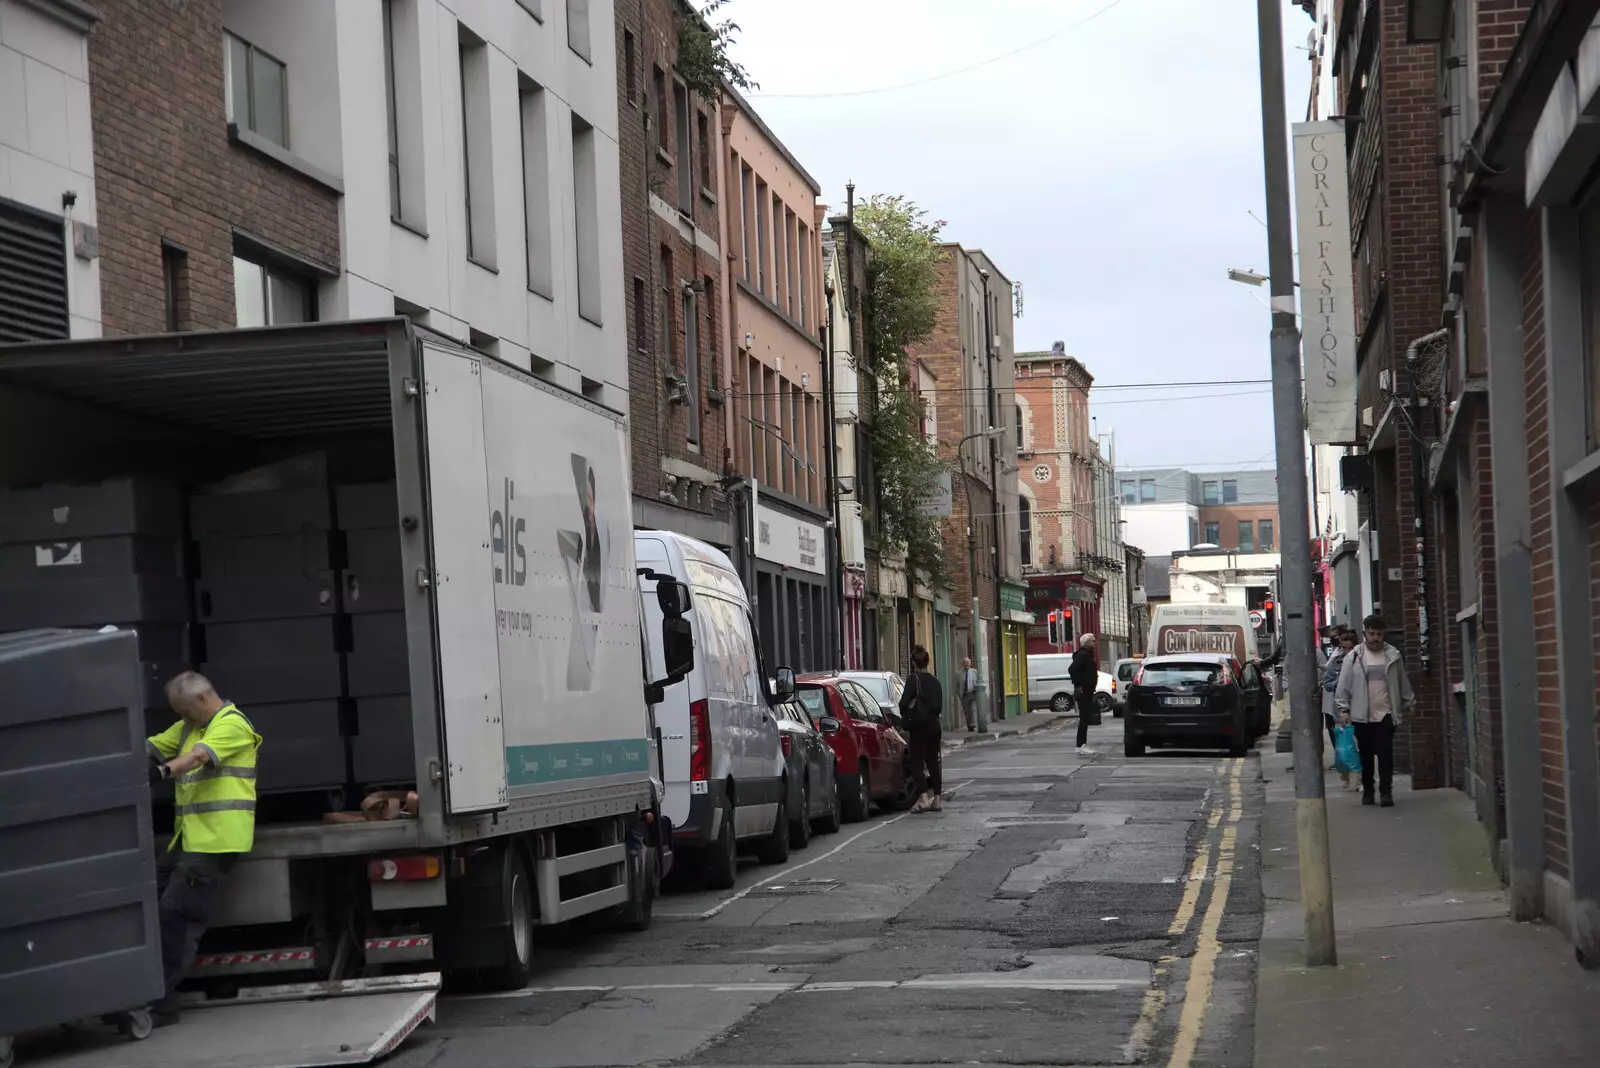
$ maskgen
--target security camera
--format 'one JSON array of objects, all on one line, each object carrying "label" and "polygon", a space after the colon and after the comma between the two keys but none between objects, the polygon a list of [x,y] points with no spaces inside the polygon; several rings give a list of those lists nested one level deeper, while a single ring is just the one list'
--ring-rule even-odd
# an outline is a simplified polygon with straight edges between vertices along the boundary
[{"label": "security camera", "polygon": [[77,194],[74,190],[68,190],[63,193],[62,198],[62,204],[64,209],[70,209],[76,204]]}]

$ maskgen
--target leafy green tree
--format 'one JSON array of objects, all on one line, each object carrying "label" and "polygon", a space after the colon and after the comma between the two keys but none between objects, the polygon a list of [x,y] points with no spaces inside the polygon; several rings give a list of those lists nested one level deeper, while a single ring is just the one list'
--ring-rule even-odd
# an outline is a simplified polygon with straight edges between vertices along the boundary
[{"label": "leafy green tree", "polygon": [[870,405],[870,444],[879,496],[876,506],[880,552],[904,548],[908,569],[933,583],[945,579],[939,519],[925,510],[947,468],[938,458],[936,447],[923,433],[924,405],[933,399],[920,397],[916,389],[908,353],[932,337],[939,305],[936,281],[941,220],[928,220],[926,211],[903,195],[877,194],[856,207],[855,224],[872,246],[866,269],[868,290],[865,323],[868,356],[865,369],[875,386],[862,400]]},{"label": "leafy green tree", "polygon": [[738,24],[725,18],[715,24],[712,20],[731,0],[708,0],[696,10],[687,0],[679,0],[681,9],[678,13],[678,72],[688,88],[710,101],[718,100],[722,80],[739,90],[748,92],[759,88],[744,66],[731,58],[727,52],[739,31]]}]

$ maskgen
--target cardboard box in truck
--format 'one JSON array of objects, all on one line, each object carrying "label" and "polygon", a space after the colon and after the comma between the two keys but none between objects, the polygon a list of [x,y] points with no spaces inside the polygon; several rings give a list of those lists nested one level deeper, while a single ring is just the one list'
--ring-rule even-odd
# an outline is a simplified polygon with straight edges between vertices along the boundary
[{"label": "cardboard box in truck", "polygon": [[[331,629],[302,632],[361,642],[360,664],[306,740],[262,728],[261,769],[300,743],[336,752],[350,770],[342,795],[261,799],[254,851],[234,869],[194,972],[200,998],[214,979],[237,985],[267,971],[282,979],[342,981],[383,969],[467,971],[496,986],[522,986],[531,970],[531,927],[600,913],[640,928],[672,856],[661,803],[659,747],[647,696],[693,663],[684,619],[689,593],[669,578],[657,583],[667,679],[646,679],[632,532],[626,416],[400,319],[7,347],[0,351],[0,488],[22,492],[154,474],[190,493],[223,477],[315,451],[326,456],[333,521]],[[356,809],[367,786],[360,769],[378,759],[414,803],[388,807],[395,819],[338,823],[322,818],[322,808]],[[251,607],[242,602],[216,637],[234,663],[250,651]],[[28,423],[7,412],[48,409],[58,432],[49,439],[7,440]],[[184,528],[186,501],[175,497],[173,529]],[[338,515],[345,501],[360,501],[344,531]],[[70,554],[49,551],[53,581]],[[358,590],[382,591],[382,601],[357,603]],[[201,648],[209,625],[190,615]],[[26,588],[12,606],[38,603]],[[138,618],[102,621],[137,628]]]}]

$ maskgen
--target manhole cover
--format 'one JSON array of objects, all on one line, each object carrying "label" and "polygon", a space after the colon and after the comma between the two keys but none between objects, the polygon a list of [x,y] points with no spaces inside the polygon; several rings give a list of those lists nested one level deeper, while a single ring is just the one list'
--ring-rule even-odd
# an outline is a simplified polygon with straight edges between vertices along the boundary
[{"label": "manhole cover", "polygon": [[772,896],[810,895],[824,893],[835,889],[843,884],[836,880],[800,880],[787,883],[770,885],[760,888],[756,893],[760,895]]},{"label": "manhole cover", "polygon": [[992,825],[1035,824],[1067,824],[1075,822],[1074,817],[1068,813],[1059,815],[1034,815],[994,816],[987,818],[985,822]]}]

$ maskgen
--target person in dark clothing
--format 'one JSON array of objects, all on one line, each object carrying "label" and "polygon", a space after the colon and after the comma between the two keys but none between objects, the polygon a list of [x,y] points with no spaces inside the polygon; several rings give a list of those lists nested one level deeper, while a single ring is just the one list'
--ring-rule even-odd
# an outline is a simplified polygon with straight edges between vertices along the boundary
[{"label": "person in dark clothing", "polygon": [[1093,634],[1089,633],[1081,636],[1068,669],[1068,676],[1073,685],[1078,712],[1078,722],[1076,739],[1077,751],[1080,755],[1091,756],[1096,752],[1087,746],[1087,733],[1090,723],[1099,719],[1094,705],[1099,673],[1098,664],[1095,652],[1098,638]]},{"label": "person in dark clothing", "polygon": [[942,810],[941,743],[942,685],[928,670],[930,658],[926,649],[918,644],[912,651],[913,672],[906,682],[899,704],[902,720],[908,735],[908,760],[913,779],[913,813]]}]

